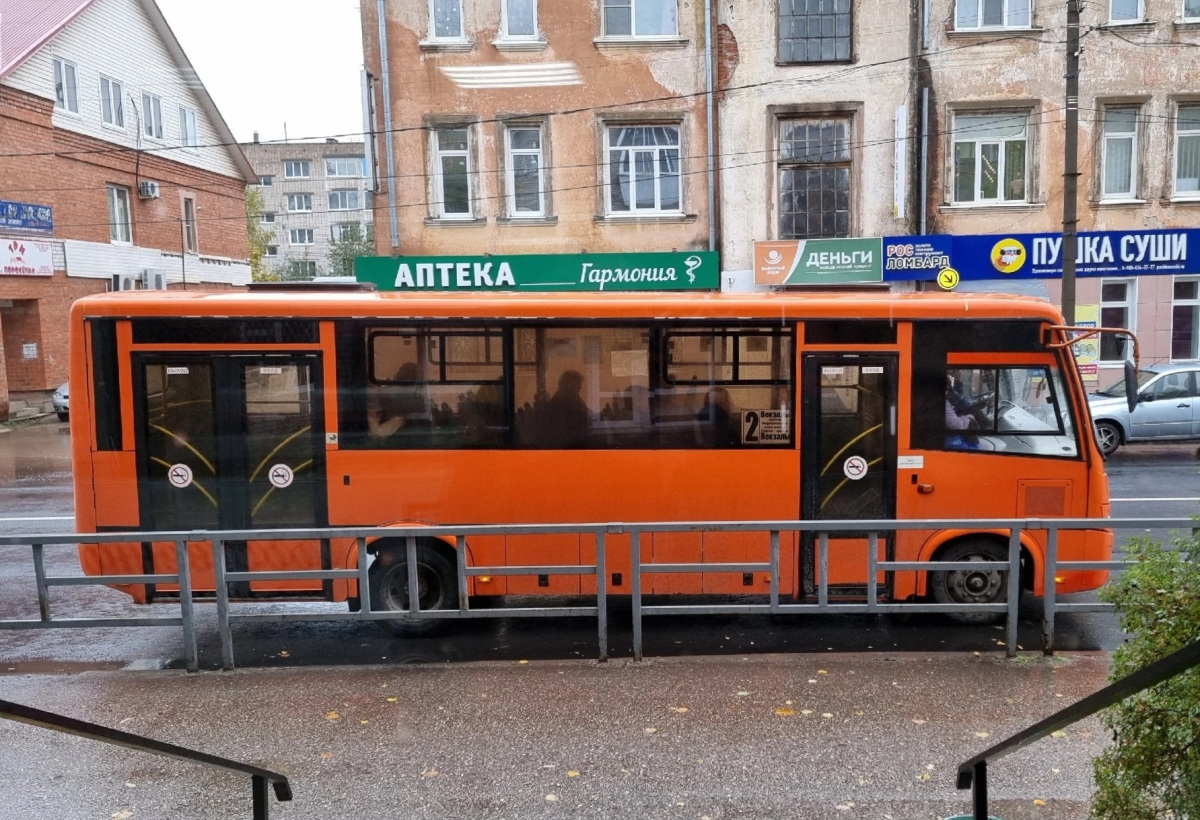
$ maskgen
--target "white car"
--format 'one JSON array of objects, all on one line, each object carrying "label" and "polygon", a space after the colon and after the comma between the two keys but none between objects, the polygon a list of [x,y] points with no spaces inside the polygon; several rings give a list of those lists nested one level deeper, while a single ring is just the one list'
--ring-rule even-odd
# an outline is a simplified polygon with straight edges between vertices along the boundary
[{"label": "white car", "polygon": [[52,404],[55,412],[61,421],[67,421],[69,418],[69,391],[67,383],[63,383],[54,393],[52,397]]}]

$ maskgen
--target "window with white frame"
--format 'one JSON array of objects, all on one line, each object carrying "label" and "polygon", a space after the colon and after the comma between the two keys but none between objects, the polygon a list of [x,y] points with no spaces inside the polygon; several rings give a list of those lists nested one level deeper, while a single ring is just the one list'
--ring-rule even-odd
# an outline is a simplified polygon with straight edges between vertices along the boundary
[{"label": "window with white frame", "polygon": [[287,210],[290,212],[312,212],[312,194],[289,194],[287,197]]},{"label": "window with white frame", "polygon": [[799,0],[778,0],[778,60],[783,63],[793,63],[847,61],[851,59],[851,0],[826,0],[820,4]]},{"label": "window with white frame", "polygon": [[1110,0],[1110,23],[1127,23],[1142,22],[1144,18],[1144,9],[1143,0]]},{"label": "window with white frame", "polygon": [[311,164],[309,160],[285,160],[284,165],[284,175],[286,179],[307,178],[311,177]]},{"label": "window with white frame", "polygon": [[194,199],[186,196],[183,200],[183,221],[185,249],[189,253],[198,253],[197,207]]},{"label": "window with white frame", "polygon": [[1138,109],[1134,107],[1104,108],[1103,117],[1103,142],[1101,162],[1102,185],[1101,198],[1118,198],[1127,199],[1136,196],[1138,151],[1137,147]]},{"label": "window with white frame", "polygon": [[502,39],[521,40],[533,40],[538,38],[537,19],[537,0],[502,0],[502,22],[501,35]]},{"label": "window with white frame", "polygon": [[260,222],[264,224],[274,224],[276,221],[276,212],[262,212],[260,215]]},{"label": "window with white frame", "polygon": [[1175,172],[1174,189],[1176,195],[1191,198],[1200,196],[1200,105],[1180,105],[1177,111],[1175,153]]},{"label": "window with white frame", "polygon": [[954,203],[975,204],[1026,201],[1027,167],[1028,113],[955,114],[953,130],[954,184]]},{"label": "window with white frame", "polygon": [[1197,360],[1200,356],[1200,280],[1195,277],[1175,277],[1173,285],[1172,327],[1172,343],[1171,354],[1172,360]]},{"label": "window with white frame", "polygon": [[677,0],[603,0],[603,9],[602,32],[604,37],[630,37],[637,38],[678,36]]},{"label": "window with white frame", "polygon": [[362,178],[365,174],[364,157],[355,157],[343,156],[341,157],[329,157],[325,159],[325,172],[327,177]]},{"label": "window with white frame", "polygon": [[273,183],[274,175],[261,175],[260,178],[260,183],[259,183],[261,187],[272,187]]},{"label": "window with white frame", "polygon": [[460,40],[464,39],[462,0],[429,0],[430,22],[431,39],[440,40]]},{"label": "window with white frame", "polygon": [[[1101,284],[1100,323],[1102,327],[1126,328],[1132,331],[1136,330],[1134,323],[1136,315],[1136,279],[1102,279]],[[1105,333],[1100,335],[1100,362],[1123,362],[1126,357],[1126,339],[1113,334]]]},{"label": "window with white frame", "polygon": [[55,108],[73,113],[79,113],[79,103],[76,66],[71,62],[56,58],[53,61],[53,67],[55,90]]},{"label": "window with white frame", "polygon": [[1183,0],[1182,20],[1192,22],[1200,22],[1200,0]]},{"label": "window with white frame", "polygon": [[278,245],[267,245],[265,251],[265,255],[268,257],[277,257],[279,252]]},{"label": "window with white frame", "polygon": [[160,140],[163,139],[163,119],[161,98],[153,94],[143,93],[142,98],[143,118],[142,129],[145,136]]},{"label": "window with white frame", "polygon": [[850,185],[852,160],[849,141],[850,118],[814,118],[781,119],[779,123],[778,146],[779,213],[780,217],[779,239],[850,236],[851,206]]},{"label": "window with white frame", "polygon": [[108,213],[110,226],[110,241],[117,244],[128,244],[132,243],[130,200],[129,189],[121,186],[107,185],[107,191]]},{"label": "window with white frame", "polygon": [[360,207],[359,200],[359,191],[352,189],[346,189],[342,190],[334,190],[329,192],[329,209],[333,211],[356,210]]},{"label": "window with white frame", "polygon": [[310,245],[314,244],[314,231],[310,228],[302,229],[290,229],[289,234],[290,245]]},{"label": "window with white frame", "polygon": [[470,192],[471,163],[469,145],[469,127],[462,127],[436,129],[433,135],[435,155],[435,212],[441,218],[470,218],[472,214],[472,204]]},{"label": "window with white frame", "polygon": [[955,14],[955,30],[961,30],[1020,28],[1029,28],[1031,24],[1031,12],[1033,0],[957,0]]},{"label": "window with white frame", "polygon": [[506,129],[506,209],[510,217],[543,217],[546,212],[544,193],[544,165],[542,149],[542,129],[538,126],[512,126]]},{"label": "window with white frame", "polygon": [[363,237],[363,232],[359,223],[335,223],[330,226],[331,241],[336,242],[345,241],[355,241]]},{"label": "window with white frame", "polygon": [[676,125],[619,125],[607,127],[605,131],[607,165],[605,201],[609,215],[650,215],[662,213],[672,214],[681,213],[680,162],[680,128]]},{"label": "window with white frame", "polygon": [[192,148],[198,147],[197,119],[196,112],[193,110],[182,106],[179,108],[180,126],[180,144],[185,147]]},{"label": "window with white frame", "polygon": [[311,279],[317,275],[317,264],[315,260],[293,260],[288,262],[289,275],[289,279]]},{"label": "window with white frame", "polygon": [[107,125],[123,128],[125,124],[123,108],[123,86],[121,82],[102,75],[100,79],[101,105],[102,121]]}]

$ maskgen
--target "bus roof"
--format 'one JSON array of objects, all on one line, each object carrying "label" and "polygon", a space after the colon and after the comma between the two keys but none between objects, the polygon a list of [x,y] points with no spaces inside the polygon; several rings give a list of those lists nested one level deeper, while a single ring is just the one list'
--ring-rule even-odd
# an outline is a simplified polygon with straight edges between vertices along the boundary
[{"label": "bus roof", "polygon": [[561,318],[565,319],[710,318],[778,319],[782,318],[947,319],[1030,319],[1062,323],[1059,310],[1044,300],[1026,296],[982,293],[786,292],[739,294],[707,293],[573,293],[304,291],[174,291],[119,291],[80,298],[72,306],[72,318],[97,317],[244,317],[285,316],[291,318]]}]

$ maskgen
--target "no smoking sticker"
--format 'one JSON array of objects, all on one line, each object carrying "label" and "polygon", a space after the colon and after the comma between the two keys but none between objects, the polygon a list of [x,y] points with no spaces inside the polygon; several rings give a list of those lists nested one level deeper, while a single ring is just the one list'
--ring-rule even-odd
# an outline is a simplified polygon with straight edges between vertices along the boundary
[{"label": "no smoking sticker", "polygon": [[293,470],[287,464],[276,464],[270,468],[269,475],[269,481],[273,486],[281,489],[289,486],[293,482],[294,476]]},{"label": "no smoking sticker", "polygon": [[169,466],[168,473],[168,480],[175,488],[187,488],[193,481],[193,473],[191,469],[187,464],[180,463]]},{"label": "no smoking sticker", "polygon": [[847,478],[854,480],[860,480],[867,472],[868,465],[866,460],[860,456],[852,456],[843,463],[843,471]]}]

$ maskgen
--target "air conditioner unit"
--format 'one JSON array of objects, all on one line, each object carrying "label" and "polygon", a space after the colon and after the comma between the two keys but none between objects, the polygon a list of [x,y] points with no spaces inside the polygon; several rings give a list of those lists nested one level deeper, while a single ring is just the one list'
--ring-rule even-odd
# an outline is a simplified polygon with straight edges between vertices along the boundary
[{"label": "air conditioner unit", "polygon": [[158,182],[154,181],[141,181],[138,186],[139,197],[143,199],[156,199],[160,197],[160,186]]},{"label": "air conditioner unit", "polygon": [[142,281],[144,289],[153,290],[165,290],[167,286],[165,273],[155,270],[147,269],[142,271]]},{"label": "air conditioner unit", "polygon": [[127,274],[115,274],[113,277],[113,289],[123,291],[140,290],[144,288],[143,280],[141,275]]}]

